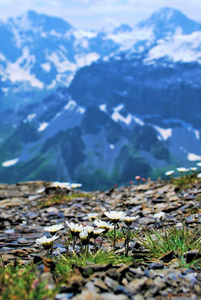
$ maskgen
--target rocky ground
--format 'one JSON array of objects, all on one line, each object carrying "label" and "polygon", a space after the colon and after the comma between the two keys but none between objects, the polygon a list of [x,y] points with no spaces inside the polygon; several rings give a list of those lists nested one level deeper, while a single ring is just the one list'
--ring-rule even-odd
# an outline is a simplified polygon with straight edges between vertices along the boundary
[{"label": "rocky ground", "polygon": [[[83,192],[76,190],[62,188],[50,182],[39,181],[19,183],[12,185],[0,184],[0,251],[4,264],[8,264],[9,262],[18,258],[22,264],[28,261],[37,262],[41,260],[41,266],[43,262],[44,250],[34,242],[44,234],[44,226],[65,223],[64,221],[72,221],[82,224],[89,224],[87,213],[98,212],[98,219],[107,220],[103,213],[109,210],[123,211],[132,216],[139,215],[139,219],[134,223],[134,229],[139,228],[141,233],[149,228],[163,229],[175,226],[180,229],[185,221],[185,226],[200,235],[201,223],[201,180],[197,181],[185,188],[179,188],[167,181],[148,182],[139,186],[118,187],[107,191]],[[133,239],[130,244],[129,256],[134,257],[131,265],[91,264],[83,268],[79,267],[68,282],[56,296],[56,300],[76,299],[77,300],[98,299],[116,300],[133,299],[137,300],[150,299],[201,299],[201,276],[199,268],[179,266],[176,255],[173,251],[155,260],[148,259],[146,250],[141,248],[140,243]],[[60,238],[54,245],[54,256],[66,253],[64,240],[68,234],[67,225],[59,234]],[[192,250],[185,253],[186,261],[190,263],[195,256],[200,257],[200,253]],[[117,241],[116,250],[117,255],[123,254],[125,250],[123,241]],[[165,213],[164,221],[153,217],[156,213],[161,211]],[[46,272],[45,276],[52,280],[51,272]],[[102,247],[109,248],[110,244],[104,244]]]}]

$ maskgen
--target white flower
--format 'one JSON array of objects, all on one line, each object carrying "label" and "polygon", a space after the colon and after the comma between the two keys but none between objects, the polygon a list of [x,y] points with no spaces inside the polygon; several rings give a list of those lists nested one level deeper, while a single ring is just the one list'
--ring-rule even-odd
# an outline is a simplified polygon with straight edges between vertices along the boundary
[{"label": "white flower", "polygon": [[43,188],[40,189],[35,192],[38,194],[43,193],[45,190],[44,186]]},{"label": "white flower", "polygon": [[89,244],[89,239],[90,237],[87,231],[85,230],[83,230],[79,235],[79,237],[82,243],[82,245],[86,245]]},{"label": "white flower", "polygon": [[200,172],[197,176],[197,178],[201,178],[201,174]]},{"label": "white flower", "polygon": [[165,217],[165,213],[163,212],[158,212],[160,213],[155,213],[153,217],[156,219],[164,219]]},{"label": "white flower", "polygon": [[82,184],[78,183],[73,183],[70,185],[72,189],[74,189],[78,188],[82,186]]},{"label": "white flower", "polygon": [[98,214],[99,213],[88,213],[87,216],[89,220],[95,220],[97,218]]},{"label": "white flower", "polygon": [[177,168],[178,172],[183,173],[184,172],[188,172],[189,170],[183,167],[179,167],[181,168]]},{"label": "white flower", "polygon": [[85,226],[83,229],[87,231],[89,233],[94,231],[94,227],[90,226]]},{"label": "white flower", "polygon": [[103,213],[110,219],[113,221],[111,222],[117,222],[122,218],[126,216],[126,213],[121,211],[111,211]]},{"label": "white flower", "polygon": [[81,231],[82,233],[82,231],[84,227],[81,225],[76,224],[72,222],[65,221],[70,230],[72,235],[78,236]]},{"label": "white flower", "polygon": [[54,182],[53,185],[53,187],[57,187],[61,188],[70,189],[70,183],[68,182]]},{"label": "white flower", "polygon": [[55,225],[44,227],[44,230],[50,232],[52,234],[54,234],[58,231],[64,228],[65,227],[61,224],[57,224]]},{"label": "white flower", "polygon": [[79,236],[81,240],[88,240],[89,236],[87,231],[85,230],[84,230],[80,232]]},{"label": "white flower", "polygon": [[101,228],[107,230],[113,230],[113,225],[107,222],[99,220],[95,220],[94,223],[95,225],[101,229]]},{"label": "white flower", "polygon": [[54,236],[50,238],[48,238],[45,236],[42,237],[37,239],[36,238],[36,242],[38,245],[42,245],[44,248],[44,249],[48,250],[46,249],[50,249],[51,245],[53,241],[59,238],[58,236]]},{"label": "white flower", "polygon": [[93,231],[93,237],[96,238],[102,233],[106,230],[103,229],[97,229]]},{"label": "white flower", "polygon": [[94,227],[90,226],[87,226],[83,228],[84,231],[88,231],[87,232],[89,236],[89,238],[92,238],[93,237]]},{"label": "white flower", "polygon": [[201,162],[198,162],[196,165],[200,167],[201,167]]},{"label": "white flower", "polygon": [[174,170],[169,170],[171,171],[168,171],[164,174],[167,176],[171,176],[174,172]]},{"label": "white flower", "polygon": [[120,219],[123,221],[124,221],[124,223],[128,226],[132,224],[132,222],[133,222],[139,218],[139,216],[131,217],[132,216],[127,216]]},{"label": "white flower", "polygon": [[194,172],[197,170],[197,167],[191,167],[190,170]]}]

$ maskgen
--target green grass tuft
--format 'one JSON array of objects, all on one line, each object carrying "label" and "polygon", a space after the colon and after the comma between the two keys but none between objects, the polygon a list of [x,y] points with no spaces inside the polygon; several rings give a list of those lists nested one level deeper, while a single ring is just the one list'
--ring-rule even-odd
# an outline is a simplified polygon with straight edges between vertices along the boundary
[{"label": "green grass tuft", "polygon": [[158,231],[154,229],[152,230],[148,230],[144,238],[139,238],[140,243],[147,249],[149,250],[152,257],[157,258],[164,254],[166,254],[171,251],[175,251],[178,255],[182,256],[186,252],[190,250],[195,249],[201,250],[201,238],[198,233],[194,233],[188,229],[184,226],[180,229],[173,227],[164,230]]},{"label": "green grass tuft", "polygon": [[40,280],[40,275],[36,268],[32,266],[18,266],[10,265],[5,267],[0,266],[0,290],[1,300],[41,300],[53,299],[58,289],[57,287],[50,289],[48,288],[48,284],[46,280]]},{"label": "green grass tuft", "polygon": [[73,199],[80,198],[91,198],[94,196],[88,193],[73,193],[69,195],[61,194],[56,195],[52,195],[47,199],[43,200],[38,204],[39,208],[42,208],[51,206],[56,205],[65,204],[73,200]]},{"label": "green grass tuft", "polygon": [[171,183],[173,183],[178,190],[179,191],[184,190],[182,189],[187,189],[193,185],[191,184],[196,184],[197,180],[197,174],[199,173],[192,173],[194,174],[189,174],[174,178],[173,176],[171,179]]}]

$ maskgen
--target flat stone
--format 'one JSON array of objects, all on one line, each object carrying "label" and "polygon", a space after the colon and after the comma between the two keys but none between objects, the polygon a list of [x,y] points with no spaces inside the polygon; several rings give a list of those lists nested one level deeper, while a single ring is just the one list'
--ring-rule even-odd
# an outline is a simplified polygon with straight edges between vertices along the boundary
[{"label": "flat stone", "polygon": [[28,252],[26,250],[22,250],[21,249],[17,250],[11,250],[10,253],[16,256],[23,257],[24,257],[28,256]]},{"label": "flat stone", "polygon": [[55,300],[67,300],[72,299],[72,298],[74,294],[72,293],[59,293],[61,294],[57,294],[55,297]]},{"label": "flat stone", "polygon": [[102,295],[100,295],[97,293],[86,290],[82,291],[82,293],[74,297],[73,296],[73,300],[103,300],[107,298],[103,298]]}]

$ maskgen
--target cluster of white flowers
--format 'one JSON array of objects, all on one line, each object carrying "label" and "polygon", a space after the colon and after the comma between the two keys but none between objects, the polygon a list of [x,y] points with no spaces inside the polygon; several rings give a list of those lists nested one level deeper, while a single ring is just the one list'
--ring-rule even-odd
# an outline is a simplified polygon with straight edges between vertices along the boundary
[{"label": "cluster of white flowers", "polygon": [[177,171],[180,173],[188,173],[189,171],[189,169],[184,167],[181,167],[177,168]]},{"label": "cluster of white flowers", "polygon": [[[196,164],[198,167],[189,167],[191,168],[179,167],[178,166],[177,171],[182,174],[185,173],[187,173],[191,171],[191,172],[195,172],[199,169],[197,168],[200,167],[201,167],[201,162],[199,162]],[[168,170],[170,171],[165,172],[165,175],[171,177],[174,173],[176,171],[172,170]],[[199,178],[201,178],[201,173],[200,173],[196,176]]]},{"label": "cluster of white flowers", "polygon": [[96,229],[92,226],[85,226],[76,224],[76,223],[65,221],[68,227],[69,228],[72,235],[73,236],[78,237],[82,240],[81,241],[87,240],[91,238],[96,238],[105,230],[101,229]]},{"label": "cluster of white flowers", "polygon": [[78,237],[79,235],[83,230],[83,226],[81,225],[76,224],[72,222],[65,221],[66,224],[70,230],[71,233],[73,237],[74,236]]},{"label": "cluster of white flowers", "polygon": [[113,229],[113,225],[105,221],[97,220],[94,221],[95,226],[96,226],[100,229],[102,229],[106,232]]},{"label": "cluster of white flowers", "polygon": [[[125,212],[119,211],[109,211],[104,214],[110,219],[112,223],[106,222],[107,221],[97,220],[96,218],[98,214],[96,213],[92,213],[88,214],[88,218],[93,221],[94,226],[83,226],[81,223],[80,225],[76,223],[72,222],[65,221],[66,224],[69,229],[71,234],[74,238],[74,239],[79,237],[80,239],[83,243],[88,242],[90,238],[94,238],[95,239],[100,235],[109,231],[114,229],[114,224],[115,224],[120,221],[124,221],[124,223],[128,226],[130,226],[133,222],[139,218],[138,216],[132,217],[128,216],[127,217]],[[48,239],[45,235],[41,238],[36,240],[37,243],[41,245],[46,249],[49,249],[53,241],[59,237],[55,235],[59,230],[64,228],[65,227],[61,224],[57,224],[57,225],[48,226],[44,227],[44,230],[48,232],[54,237]]]},{"label": "cluster of white flowers", "polygon": [[45,235],[40,238],[36,239],[36,243],[39,245],[42,245],[45,250],[47,250],[51,248],[52,244],[55,240],[59,238],[60,237],[55,234],[60,230],[64,228],[65,227],[61,224],[55,224],[57,225],[48,226],[44,227],[44,231],[50,232],[49,233],[53,236],[50,238],[46,237]]},{"label": "cluster of white flowers", "polygon": [[[78,237],[82,240],[80,241],[88,240],[91,238],[97,238],[100,234],[105,233],[109,231],[114,229],[114,225],[112,225],[118,223],[116,222],[122,221],[128,226],[129,226],[140,217],[138,216],[133,217],[129,216],[126,216],[126,213],[121,211],[116,211],[112,210],[104,213],[109,218],[113,224],[105,221],[99,220],[96,219],[96,218],[98,214],[96,213],[91,213],[87,215],[90,220],[94,220],[93,223],[96,226],[84,226],[80,224],[80,225],[73,222],[71,222],[65,221],[65,222],[69,229],[72,236],[76,238]],[[46,238],[48,237],[44,236],[41,238],[36,240],[36,243],[42,245],[45,249],[49,249],[53,241],[59,237],[55,234],[60,230],[64,228],[64,225],[60,224],[55,224],[57,225],[48,226],[44,227],[44,230],[48,232],[52,235],[52,238]]]},{"label": "cluster of white flowers", "polygon": [[130,225],[140,217],[138,216],[133,217],[129,216],[126,216],[126,213],[121,211],[108,211],[110,212],[105,212],[105,215],[110,219],[113,224],[115,224],[120,221],[124,221],[124,223],[128,226]]},{"label": "cluster of white flowers", "polygon": [[79,188],[83,185],[79,183],[60,182],[54,182],[53,184],[53,188],[54,187],[65,189],[69,189],[67,190]]}]

